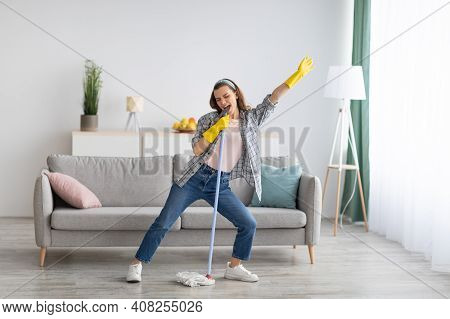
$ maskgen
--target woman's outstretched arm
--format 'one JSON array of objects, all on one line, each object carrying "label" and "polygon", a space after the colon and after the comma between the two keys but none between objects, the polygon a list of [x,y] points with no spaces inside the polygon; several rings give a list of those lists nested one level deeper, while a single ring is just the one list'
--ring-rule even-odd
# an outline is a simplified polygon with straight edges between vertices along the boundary
[{"label": "woman's outstretched arm", "polygon": [[279,100],[289,89],[288,85],[285,83],[283,83],[277,87],[272,93],[269,98],[272,103],[274,104],[278,103]]},{"label": "woman's outstretched arm", "polygon": [[299,64],[298,70],[291,75],[288,79],[274,90],[270,97],[270,101],[275,104],[276,104],[283,95],[299,81],[302,77],[310,72],[314,68],[312,58],[307,56],[303,58]]}]

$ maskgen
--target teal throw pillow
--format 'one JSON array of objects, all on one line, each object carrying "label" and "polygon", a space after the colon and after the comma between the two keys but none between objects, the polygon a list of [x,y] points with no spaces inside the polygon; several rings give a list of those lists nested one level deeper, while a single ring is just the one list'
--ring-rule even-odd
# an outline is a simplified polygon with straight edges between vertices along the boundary
[{"label": "teal throw pillow", "polygon": [[287,208],[296,209],[296,201],[300,178],[302,173],[302,168],[299,164],[288,167],[280,168],[263,164],[261,168],[261,184],[262,188],[261,201],[259,201],[256,191],[254,192],[251,204],[250,206],[257,207],[266,207]]}]

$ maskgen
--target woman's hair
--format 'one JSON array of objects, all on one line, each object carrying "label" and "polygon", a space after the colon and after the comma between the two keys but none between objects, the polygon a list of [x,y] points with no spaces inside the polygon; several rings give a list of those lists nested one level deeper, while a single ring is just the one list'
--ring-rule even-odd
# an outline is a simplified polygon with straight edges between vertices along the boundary
[{"label": "woman's hair", "polygon": [[[218,81],[214,86],[210,99],[210,107],[216,110],[220,113],[222,110],[217,104],[216,99],[214,95],[214,90],[216,90],[223,86],[227,86],[234,92],[235,92],[238,98],[237,101],[237,105],[239,110],[247,111],[251,109],[251,106],[247,105],[244,95],[242,91],[238,86],[236,83],[229,79],[222,79],[226,81]],[[235,88],[225,82],[230,81],[233,85],[234,83]]]}]

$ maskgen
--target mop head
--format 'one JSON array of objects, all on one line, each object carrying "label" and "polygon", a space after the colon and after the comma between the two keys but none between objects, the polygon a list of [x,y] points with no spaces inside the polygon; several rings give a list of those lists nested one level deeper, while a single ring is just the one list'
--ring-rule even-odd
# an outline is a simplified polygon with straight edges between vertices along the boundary
[{"label": "mop head", "polygon": [[194,287],[203,286],[210,286],[215,284],[215,280],[210,276],[201,275],[201,274],[194,272],[180,272],[176,274],[177,278],[177,282],[179,282],[186,286]]}]

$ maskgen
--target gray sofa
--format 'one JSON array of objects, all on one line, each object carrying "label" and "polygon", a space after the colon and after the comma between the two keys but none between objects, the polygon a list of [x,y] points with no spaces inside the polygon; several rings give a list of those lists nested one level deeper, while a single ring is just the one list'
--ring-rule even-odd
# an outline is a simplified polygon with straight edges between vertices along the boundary
[{"label": "gray sofa", "polygon": [[[48,170],[72,176],[93,191],[102,203],[103,208],[83,209],[73,208],[61,200],[51,189],[48,177],[42,172],[36,180],[34,194],[34,216],[36,244],[40,247],[40,266],[44,265],[47,247],[118,247],[131,246],[138,247],[146,232],[160,212],[167,198],[174,178],[179,176],[191,156],[186,155],[144,157],[138,158],[72,156],[66,155],[51,155],[47,158]],[[309,249],[310,262],[314,264],[314,247],[318,242],[320,233],[321,213],[321,188],[320,179],[303,172],[299,185],[296,209],[257,207],[248,207],[258,223],[253,245],[294,245],[307,245]],[[209,246],[213,209],[205,200],[198,200],[189,207],[175,223],[162,242],[161,246]],[[217,219],[215,241],[216,246],[233,246],[236,230],[234,226],[219,213]],[[246,206],[250,204],[254,189],[247,182],[240,178],[230,181],[230,187]],[[263,157],[262,163],[284,168],[288,163],[288,157]]]}]

